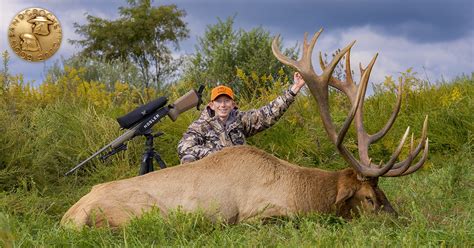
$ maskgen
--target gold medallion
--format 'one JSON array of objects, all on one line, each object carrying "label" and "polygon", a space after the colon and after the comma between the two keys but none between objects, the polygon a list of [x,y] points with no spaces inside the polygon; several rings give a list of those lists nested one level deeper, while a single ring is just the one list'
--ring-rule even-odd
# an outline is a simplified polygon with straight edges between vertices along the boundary
[{"label": "gold medallion", "polygon": [[17,55],[28,61],[43,61],[49,58],[59,49],[62,38],[62,32],[60,24],[57,18],[50,12],[42,8],[29,8],[22,11],[15,16],[11,22],[8,29],[8,38],[10,46]]}]

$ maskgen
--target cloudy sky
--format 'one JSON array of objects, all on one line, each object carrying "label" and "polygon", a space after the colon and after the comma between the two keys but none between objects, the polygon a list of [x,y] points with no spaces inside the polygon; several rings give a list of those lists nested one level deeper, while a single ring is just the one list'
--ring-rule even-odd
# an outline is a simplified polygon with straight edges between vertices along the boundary
[{"label": "cloudy sky", "polygon": [[[185,20],[190,30],[190,38],[181,43],[181,50],[175,52],[181,54],[192,54],[198,37],[203,35],[207,25],[215,24],[219,18],[223,19],[236,15],[235,27],[247,30],[261,26],[273,35],[280,34],[284,37],[284,46],[291,46],[302,41],[304,32],[314,33],[322,27],[324,31],[314,51],[321,51],[331,54],[335,49],[343,47],[353,40],[358,40],[351,53],[352,68],[356,68],[359,62],[366,65],[375,53],[380,53],[372,74],[371,82],[381,82],[387,74],[395,76],[411,67],[423,78],[435,82],[442,79],[449,80],[457,76],[474,72],[473,52],[474,36],[474,1],[470,0],[293,0],[192,0],[162,1],[154,0],[153,5],[173,3],[187,12]],[[80,49],[71,45],[66,40],[80,38],[74,33],[73,22],[85,24],[85,13],[109,19],[118,18],[118,7],[127,5],[125,0],[105,0],[101,1],[83,0],[21,0],[17,1],[1,0],[0,29],[0,51],[8,50],[11,55],[10,72],[15,73],[22,73],[28,81],[34,81],[36,85],[43,81],[46,69],[62,57],[67,58]],[[7,28],[13,17],[22,10],[30,7],[42,7],[54,13],[60,21],[63,29],[63,42],[58,52],[46,62],[33,63],[24,61],[17,57],[9,47],[7,39]]]}]

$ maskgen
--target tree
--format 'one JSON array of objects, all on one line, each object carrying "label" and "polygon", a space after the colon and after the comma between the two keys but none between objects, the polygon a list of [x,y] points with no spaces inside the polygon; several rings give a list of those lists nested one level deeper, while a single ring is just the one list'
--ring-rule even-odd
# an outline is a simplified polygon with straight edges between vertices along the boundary
[{"label": "tree", "polygon": [[3,93],[8,89],[9,85],[9,75],[8,66],[10,59],[9,53],[6,49],[2,54],[2,69],[0,72],[0,81],[1,79],[0,88],[1,92],[0,93]]},{"label": "tree", "polygon": [[[286,74],[291,74],[290,69],[284,66],[276,59],[271,50],[271,42],[273,38],[269,32],[260,27],[247,31],[242,29],[235,31],[233,27],[235,17],[230,17],[223,21],[219,18],[217,23],[213,25],[208,25],[203,37],[198,38],[198,44],[194,55],[188,59],[183,75],[184,80],[206,85],[210,88],[218,84],[231,84],[235,91],[248,92],[246,89],[239,89],[242,87],[248,87],[239,83],[239,79],[237,75],[238,70],[248,75],[254,74],[258,77],[265,76],[271,76],[278,78],[279,69],[283,67]],[[286,49],[284,53],[293,58],[297,56],[296,47]]]},{"label": "tree", "polygon": [[225,22],[218,18],[218,23],[214,25],[208,25],[203,38],[202,36],[198,38],[198,44],[195,48],[195,54],[188,60],[189,64],[185,70],[184,75],[192,81],[208,84],[210,82],[214,83],[221,82],[230,82],[235,79],[234,74],[236,64],[235,57],[236,50],[237,34],[233,29],[233,18],[228,18]]},{"label": "tree", "polygon": [[178,9],[176,5],[163,5],[156,7],[151,5],[151,0],[127,0],[129,7],[119,7],[120,18],[112,21],[89,15],[87,17],[87,24],[80,25],[74,22],[75,32],[84,37],[82,40],[70,40],[70,43],[83,47],[81,56],[90,57],[99,57],[103,58],[107,61],[119,60],[123,62],[130,61],[139,68],[145,83],[144,87],[148,88],[151,81],[159,89],[167,79],[173,75],[173,73],[180,64],[180,59],[174,59],[171,54],[171,45],[175,50],[179,49],[179,42],[188,37],[189,31],[186,26],[186,24],[182,19],[187,14],[182,10]]}]

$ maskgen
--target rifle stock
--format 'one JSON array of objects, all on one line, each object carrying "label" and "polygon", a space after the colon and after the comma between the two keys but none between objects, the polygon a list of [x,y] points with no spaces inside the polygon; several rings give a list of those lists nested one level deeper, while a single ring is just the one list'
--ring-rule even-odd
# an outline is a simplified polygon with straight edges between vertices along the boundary
[{"label": "rifle stock", "polygon": [[176,100],[171,106],[170,110],[168,114],[172,121],[176,121],[178,115],[196,106],[199,102],[200,97],[200,93],[193,90],[187,93]]}]

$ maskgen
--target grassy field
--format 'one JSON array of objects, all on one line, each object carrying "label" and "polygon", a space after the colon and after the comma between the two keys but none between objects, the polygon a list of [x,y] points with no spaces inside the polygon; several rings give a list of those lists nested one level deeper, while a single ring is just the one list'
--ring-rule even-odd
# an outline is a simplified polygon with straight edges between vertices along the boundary
[{"label": "grassy field", "polygon": [[212,223],[198,213],[188,214],[177,212],[165,220],[156,212],[149,213],[122,229],[117,230],[85,228],[81,231],[72,231],[61,228],[58,223],[61,214],[66,204],[60,202],[63,198],[77,198],[79,194],[72,196],[65,193],[59,193],[54,196],[45,196],[38,192],[23,192],[19,191],[2,196],[2,214],[0,218],[3,245],[10,244],[20,247],[45,246],[73,246],[77,247],[124,246],[136,247],[141,246],[258,246],[273,247],[277,246],[300,247],[322,246],[327,247],[353,247],[366,246],[389,247],[398,246],[421,247],[425,246],[458,247],[473,247],[474,241],[472,211],[473,207],[472,200],[473,193],[472,152],[465,151],[451,156],[431,158],[442,161],[432,169],[419,172],[410,177],[384,180],[380,183],[400,214],[398,220],[388,216],[364,216],[349,222],[332,216],[315,215],[275,220],[267,223],[255,222],[229,226],[222,223]]},{"label": "grassy field", "polygon": [[[2,92],[1,98],[0,141],[0,247],[91,247],[192,246],[339,247],[439,247],[474,247],[473,199],[474,179],[473,161],[474,85],[473,77],[461,77],[452,82],[412,89],[406,92],[400,115],[391,133],[370,150],[376,159],[386,158],[395,147],[406,126],[410,126],[419,138],[424,115],[429,115],[430,157],[424,167],[413,175],[397,178],[382,178],[379,183],[400,215],[398,218],[382,215],[375,216],[369,215],[350,221],[327,215],[312,215],[228,225],[224,223],[213,223],[198,213],[185,213],[177,211],[167,218],[163,218],[156,212],[151,212],[118,230],[88,228],[78,231],[61,228],[59,221],[66,210],[95,184],[136,175],[143,148],[142,139],[129,142],[129,150],[113,157],[106,164],[94,160],[73,177],[63,177],[64,172],[89,155],[121,134],[114,119],[137,105],[136,94],[130,91],[126,98],[109,93],[105,95],[104,90],[81,80],[72,70],[56,83],[34,90],[19,83]],[[277,125],[249,140],[250,144],[261,148],[279,157],[300,165],[335,170],[346,166],[327,139],[322,128],[313,98],[301,94],[289,111]],[[197,111],[189,111],[174,122],[167,120],[156,126],[166,133],[155,146],[169,166],[177,163],[176,144],[189,123],[197,117]],[[368,130],[373,132],[382,127],[389,115],[395,100],[394,94],[387,89],[367,99],[365,116]],[[249,99],[240,103],[242,109],[263,105],[282,89],[276,88],[257,99]],[[333,117],[338,122],[343,122],[347,109],[338,95],[334,94],[331,99],[334,104]],[[353,137],[353,129],[347,142],[350,148]],[[88,86],[87,94],[77,89]],[[173,98],[179,94],[168,92]]]}]

